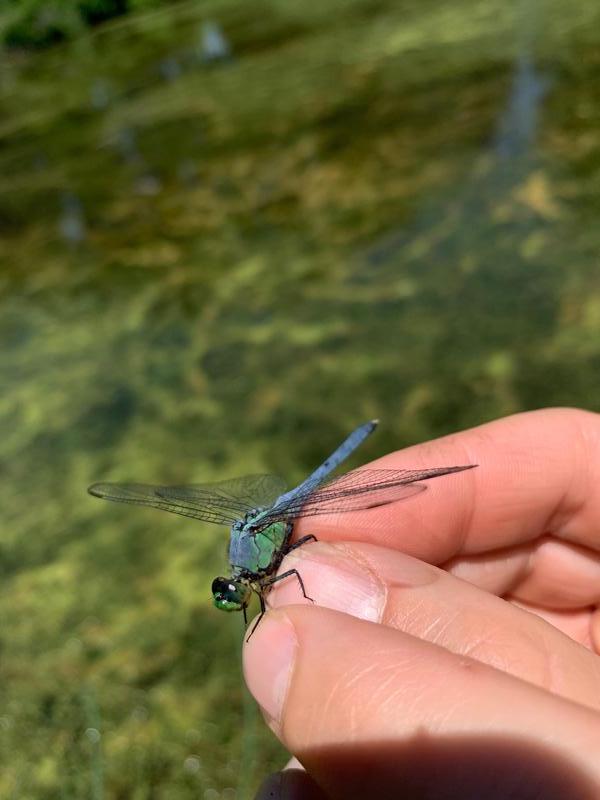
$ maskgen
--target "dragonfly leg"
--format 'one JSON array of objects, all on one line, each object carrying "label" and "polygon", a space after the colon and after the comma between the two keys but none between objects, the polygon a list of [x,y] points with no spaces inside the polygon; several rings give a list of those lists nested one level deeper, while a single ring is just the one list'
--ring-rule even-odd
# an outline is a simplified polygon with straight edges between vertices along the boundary
[{"label": "dragonfly leg", "polygon": [[309,597],[306,593],[304,584],[299,572],[295,569],[291,569],[276,577],[270,580],[265,586],[271,586],[276,583],[284,579],[295,575],[300,585],[304,598],[314,602],[313,598]]},{"label": "dragonfly leg", "polygon": [[[248,642],[258,626],[264,615],[266,611],[266,608],[263,596],[259,594],[259,599],[260,603],[261,611],[249,634],[246,639],[246,642]],[[246,614],[246,610],[244,607],[244,617]]]},{"label": "dragonfly leg", "polygon": [[313,541],[317,542],[319,540],[313,535],[306,535],[293,544],[286,550],[286,554],[309,542],[309,541]]}]

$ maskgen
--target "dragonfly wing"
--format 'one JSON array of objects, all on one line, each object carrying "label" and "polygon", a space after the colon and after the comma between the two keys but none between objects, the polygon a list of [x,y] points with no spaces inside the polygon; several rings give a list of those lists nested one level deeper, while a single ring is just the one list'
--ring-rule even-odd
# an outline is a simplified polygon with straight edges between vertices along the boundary
[{"label": "dragonfly wing", "polygon": [[243,513],[261,507],[269,507],[285,489],[285,482],[280,477],[269,474],[257,474],[211,483],[180,486],[162,487],[168,494],[183,499],[205,501],[208,496],[215,502],[228,504],[234,509],[240,509]]},{"label": "dragonfly wing", "polygon": [[268,523],[276,518],[288,519],[368,509],[405,499],[427,489],[419,482],[472,468],[477,465],[445,467],[420,470],[391,470],[361,469],[352,471],[330,481],[314,491],[294,497],[284,509],[276,508],[262,519]]},{"label": "dragonfly wing", "polygon": [[212,523],[229,525],[257,507],[268,506],[281,492],[284,486],[283,482],[278,477],[267,475],[254,475],[215,483],[174,486],[166,486],[132,483],[95,483],[88,490],[90,494],[107,500],[150,507]]}]

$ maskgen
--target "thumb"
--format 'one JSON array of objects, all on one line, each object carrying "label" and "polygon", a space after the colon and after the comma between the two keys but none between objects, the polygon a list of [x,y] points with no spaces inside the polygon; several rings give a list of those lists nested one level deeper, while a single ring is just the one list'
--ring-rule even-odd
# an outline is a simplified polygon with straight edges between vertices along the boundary
[{"label": "thumb", "polygon": [[521,800],[589,800],[600,796],[600,765],[595,757],[600,739],[600,716],[595,712],[486,665],[391,628],[364,621],[328,609],[291,606],[268,614],[244,650],[245,678],[274,731],[290,751],[296,755],[328,798],[349,800],[366,797],[397,798],[400,791],[408,797],[495,799],[509,797]]}]

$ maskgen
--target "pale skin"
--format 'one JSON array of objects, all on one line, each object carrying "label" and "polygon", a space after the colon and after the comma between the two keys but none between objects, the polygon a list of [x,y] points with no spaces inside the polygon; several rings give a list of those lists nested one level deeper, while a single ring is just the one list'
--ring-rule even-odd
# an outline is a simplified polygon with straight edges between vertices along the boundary
[{"label": "pale skin", "polygon": [[477,463],[476,469],[432,480],[425,492],[409,500],[366,511],[309,519],[296,525],[295,538],[314,533],[320,541],[300,548],[285,559],[280,570],[298,569],[315,604],[301,599],[295,580],[281,582],[269,595],[270,610],[244,649],[245,677],[271,728],[306,771],[291,768],[267,780],[258,797],[346,800],[369,798],[435,799],[588,800],[600,795],[600,415],[573,409],[549,409],[517,415],[391,454],[370,465],[381,468],[416,468]]}]

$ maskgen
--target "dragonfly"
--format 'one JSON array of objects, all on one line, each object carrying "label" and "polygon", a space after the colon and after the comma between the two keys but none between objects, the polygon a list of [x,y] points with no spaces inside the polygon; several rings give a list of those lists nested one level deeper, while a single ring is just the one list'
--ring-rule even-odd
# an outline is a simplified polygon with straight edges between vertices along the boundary
[{"label": "dragonfly", "polygon": [[252,635],[266,610],[265,598],[274,584],[291,577],[296,577],[303,596],[310,601],[301,575],[296,568],[277,573],[287,553],[318,539],[311,533],[293,542],[294,524],[298,519],[370,509],[408,498],[425,490],[422,481],[474,468],[475,464],[414,470],[359,468],[331,478],[332,472],[356,450],[377,427],[379,420],[372,420],[357,427],[321,465],[296,487],[286,492],[282,478],[267,474],[251,475],[213,483],[173,486],[132,483],[94,483],[87,490],[93,496],[112,501],[155,508],[205,522],[230,526],[229,550],[229,576],[215,578],[212,584],[213,602],[216,608],[227,612],[242,611],[247,626],[247,609],[253,595],[257,595],[260,603],[260,614],[248,637]]}]

